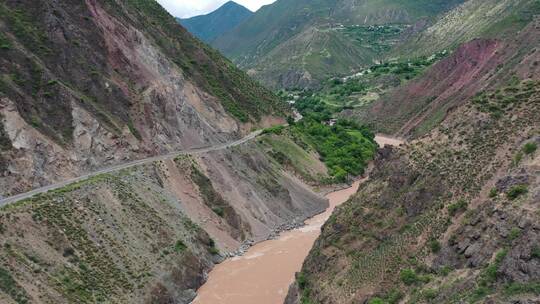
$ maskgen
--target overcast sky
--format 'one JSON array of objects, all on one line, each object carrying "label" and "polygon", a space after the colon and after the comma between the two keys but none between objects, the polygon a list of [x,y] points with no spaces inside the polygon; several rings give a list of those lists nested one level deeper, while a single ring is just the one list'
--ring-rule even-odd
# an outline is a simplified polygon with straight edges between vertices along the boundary
[{"label": "overcast sky", "polygon": [[[216,9],[229,0],[156,0],[174,16],[182,18],[185,18],[208,13]],[[244,6],[253,11],[258,10],[262,5],[269,4],[276,0],[236,0],[234,1]]]}]

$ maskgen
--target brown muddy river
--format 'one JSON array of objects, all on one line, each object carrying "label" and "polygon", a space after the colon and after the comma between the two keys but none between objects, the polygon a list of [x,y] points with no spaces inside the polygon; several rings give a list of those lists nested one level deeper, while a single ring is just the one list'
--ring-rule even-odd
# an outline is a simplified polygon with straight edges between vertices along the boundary
[{"label": "brown muddy river", "polygon": [[[210,272],[208,280],[198,291],[198,295],[192,304],[281,304],[285,299],[289,286],[294,280],[295,273],[301,270],[302,264],[320,233],[320,229],[330,216],[336,207],[348,200],[357,191],[359,184],[365,180],[361,180],[354,183],[352,187],[331,193],[326,196],[329,200],[330,206],[325,212],[307,220],[306,226],[283,233],[276,239],[262,242],[250,248],[244,256],[231,258],[218,265]],[[387,145],[400,145],[402,141],[377,135],[376,141],[382,146]]]},{"label": "brown muddy river", "polygon": [[302,263],[309,252],[320,233],[320,229],[333,212],[335,207],[348,200],[357,190],[360,182],[356,182],[352,187],[331,193],[327,195],[331,206],[324,212],[306,221],[306,226],[283,233],[276,239],[262,242],[250,248],[244,256],[231,258],[216,266],[209,275],[209,279],[198,291],[198,296],[192,303],[201,304],[273,304],[283,303],[287,293],[289,285],[293,282],[295,273],[301,270]]}]

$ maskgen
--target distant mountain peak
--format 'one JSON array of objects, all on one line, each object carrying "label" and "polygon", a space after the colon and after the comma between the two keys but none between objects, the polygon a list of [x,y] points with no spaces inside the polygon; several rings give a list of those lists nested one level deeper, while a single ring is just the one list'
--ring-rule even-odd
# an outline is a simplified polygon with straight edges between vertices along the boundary
[{"label": "distant mountain peak", "polygon": [[183,25],[189,31],[203,41],[210,42],[225,33],[234,28],[253,15],[253,12],[241,5],[233,1],[228,1],[214,11],[205,15],[202,15],[184,19],[177,19],[179,23]]},{"label": "distant mountain peak", "polygon": [[[220,7],[221,8],[243,8],[243,9],[251,11],[252,10],[250,10],[244,6],[234,1],[229,1],[225,3]],[[218,9],[219,10],[219,7]]]}]

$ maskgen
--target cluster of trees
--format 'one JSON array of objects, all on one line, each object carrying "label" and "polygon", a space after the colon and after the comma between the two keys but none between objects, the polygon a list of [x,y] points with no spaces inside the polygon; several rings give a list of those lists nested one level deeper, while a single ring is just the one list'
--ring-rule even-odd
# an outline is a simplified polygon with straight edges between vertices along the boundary
[{"label": "cluster of trees", "polygon": [[357,125],[356,123],[340,119],[332,126],[316,120],[312,117],[308,117],[293,126],[293,131],[301,134],[318,152],[330,171],[330,175],[338,182],[346,182],[350,176],[357,176],[363,174],[368,163],[373,158],[377,145],[374,140],[374,134],[365,127]]},{"label": "cluster of trees", "polygon": [[329,169],[332,177],[338,182],[344,182],[351,176],[357,176],[363,174],[368,162],[372,159],[377,146],[374,140],[374,135],[369,129],[354,122],[343,119],[332,119],[335,113],[341,109],[331,107],[325,103],[316,95],[310,93],[306,93],[294,103],[298,111],[305,117],[300,121],[292,125],[291,129],[296,138],[302,138],[315,148]]},{"label": "cluster of trees", "polygon": [[309,117],[313,120],[321,122],[330,120],[333,116],[339,109],[331,107],[327,104],[318,96],[309,92],[305,92],[295,103],[295,108],[305,117]]},{"label": "cluster of trees", "polygon": [[349,96],[355,93],[360,93],[365,91],[368,89],[368,85],[356,79],[352,79],[345,82],[340,79],[333,79],[331,82],[330,94],[338,95],[342,97]]}]

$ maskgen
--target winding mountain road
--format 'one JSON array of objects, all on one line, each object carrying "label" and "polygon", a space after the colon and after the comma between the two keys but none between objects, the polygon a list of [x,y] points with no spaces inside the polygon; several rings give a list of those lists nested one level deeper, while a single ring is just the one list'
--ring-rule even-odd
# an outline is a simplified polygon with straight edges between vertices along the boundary
[{"label": "winding mountain road", "polygon": [[[214,146],[210,147],[191,149],[181,151],[177,151],[162,155],[138,160],[122,164],[116,165],[77,177],[39,188],[23,193],[9,197],[0,199],[0,208],[4,207],[22,200],[30,198],[38,194],[45,193],[49,191],[59,189],[71,184],[89,179],[90,178],[103,174],[115,172],[136,166],[163,160],[174,158],[180,155],[199,154],[230,148],[231,147],[240,145],[253,139],[262,134],[263,130],[257,130],[239,140]],[[376,140],[382,147],[387,144],[394,145],[398,145],[404,142],[402,140],[383,135],[377,135]]]},{"label": "winding mountain road", "polygon": [[71,184],[89,179],[90,178],[103,174],[115,172],[136,166],[151,163],[157,161],[174,158],[180,155],[196,154],[200,154],[229,148],[234,146],[238,146],[255,138],[261,134],[263,130],[259,130],[253,132],[239,140],[214,146],[210,147],[192,149],[177,151],[162,155],[138,160],[122,164],[116,165],[77,177],[39,188],[23,193],[9,197],[0,199],[0,208],[4,207],[22,200],[30,198],[38,194],[45,193],[49,191],[59,189]]}]

